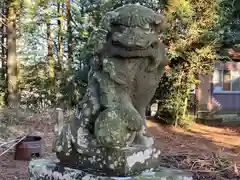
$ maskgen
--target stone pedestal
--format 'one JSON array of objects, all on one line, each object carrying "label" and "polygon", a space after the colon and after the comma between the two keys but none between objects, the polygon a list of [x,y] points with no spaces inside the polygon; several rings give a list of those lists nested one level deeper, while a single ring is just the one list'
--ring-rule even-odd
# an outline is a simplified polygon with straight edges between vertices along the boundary
[{"label": "stone pedestal", "polygon": [[159,168],[153,172],[154,171],[145,171],[141,174],[136,176],[128,177],[115,177],[99,176],[83,171],[69,168],[58,165],[58,162],[51,161],[51,160],[40,159],[38,160],[32,160],[29,165],[29,180],[193,180],[192,175],[189,173],[184,172],[179,170],[168,169],[164,168]]},{"label": "stone pedestal", "polygon": [[78,151],[74,148],[71,154],[67,155],[63,153],[57,153],[57,156],[63,166],[90,172],[102,176],[133,176],[142,172],[148,169],[155,168],[159,167],[159,161],[161,152],[155,148],[148,148],[141,146],[136,146],[121,148],[108,148],[92,146],[88,145],[88,149],[78,149]]}]

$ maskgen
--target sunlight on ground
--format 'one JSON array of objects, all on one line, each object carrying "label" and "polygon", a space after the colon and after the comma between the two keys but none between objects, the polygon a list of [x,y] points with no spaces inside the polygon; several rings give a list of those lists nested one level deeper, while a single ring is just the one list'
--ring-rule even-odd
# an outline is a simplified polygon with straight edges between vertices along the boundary
[{"label": "sunlight on ground", "polygon": [[147,126],[148,128],[153,126],[153,123],[149,120],[147,120]]},{"label": "sunlight on ground", "polygon": [[208,139],[210,139],[215,142],[215,143],[220,144],[226,147],[239,146],[240,146],[240,138],[239,133],[233,131],[229,129],[223,128],[219,128],[211,127],[195,124],[194,124],[191,129],[193,132],[201,134],[204,137]]},{"label": "sunlight on ground", "polygon": [[196,150],[213,151],[213,152],[219,149],[229,149],[229,151],[236,153],[240,153],[240,133],[234,131],[230,129],[224,128],[220,128],[207,126],[193,123],[189,129],[190,130],[185,130],[185,129],[166,126],[166,127],[162,126],[156,122],[155,122],[148,120],[147,122],[147,126],[152,134],[154,134],[155,138],[161,138],[164,136],[169,143],[176,143],[176,146],[180,146],[191,147],[195,148]]},{"label": "sunlight on ground", "polygon": [[180,129],[175,129],[176,132],[188,134],[194,136],[199,136],[208,139],[212,141],[218,145],[220,145],[224,147],[229,147],[240,146],[240,140],[239,133],[237,133],[231,130],[223,128],[210,127],[208,126],[196,124],[192,124],[192,125],[190,128],[191,131],[187,131]]}]

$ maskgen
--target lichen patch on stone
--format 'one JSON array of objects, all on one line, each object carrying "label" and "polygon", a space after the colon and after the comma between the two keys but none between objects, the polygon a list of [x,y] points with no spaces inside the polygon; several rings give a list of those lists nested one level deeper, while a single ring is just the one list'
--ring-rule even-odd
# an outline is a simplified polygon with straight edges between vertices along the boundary
[{"label": "lichen patch on stone", "polygon": [[152,153],[152,149],[147,149],[143,152],[142,151],[135,153],[132,155],[128,157],[127,158],[127,163],[130,169],[133,166],[138,162],[142,163],[141,164],[145,163],[145,161],[151,157]]},{"label": "lichen patch on stone", "polygon": [[153,157],[157,159],[157,157],[158,159],[161,153],[161,151],[159,149],[157,152],[153,154]]}]

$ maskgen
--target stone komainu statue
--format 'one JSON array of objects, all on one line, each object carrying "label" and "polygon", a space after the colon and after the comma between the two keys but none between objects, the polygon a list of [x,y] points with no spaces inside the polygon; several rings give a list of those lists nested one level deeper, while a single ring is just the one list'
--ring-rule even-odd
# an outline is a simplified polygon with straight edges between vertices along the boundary
[{"label": "stone komainu statue", "polygon": [[[146,119],[145,114],[147,106],[154,94],[159,82],[165,66],[169,63],[166,54],[166,46],[160,42],[158,37],[162,30],[164,22],[163,17],[150,9],[140,5],[129,4],[116,9],[106,14],[102,20],[99,29],[91,34],[88,43],[89,48],[88,50],[92,55],[89,61],[88,78],[88,86],[84,98],[80,103],[78,115],[62,128],[55,140],[54,145],[54,150],[63,165],[84,169],[94,168],[94,172],[97,171],[107,175],[127,175],[137,173],[145,169],[153,167],[158,161],[159,151],[152,147],[154,140],[146,131]],[[139,152],[143,157],[134,158]]]}]

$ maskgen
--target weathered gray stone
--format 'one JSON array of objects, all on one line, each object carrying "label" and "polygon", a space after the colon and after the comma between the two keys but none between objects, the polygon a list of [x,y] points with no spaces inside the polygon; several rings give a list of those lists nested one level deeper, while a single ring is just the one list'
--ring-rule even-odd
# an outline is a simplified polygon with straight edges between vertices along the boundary
[{"label": "weathered gray stone", "polygon": [[70,123],[65,125],[57,137],[53,148],[56,153],[60,152],[69,154],[74,146],[77,148],[78,146],[87,145],[89,137],[97,142],[99,146],[112,147],[124,147],[134,145],[144,145],[150,148],[153,144],[153,139],[146,131],[146,118],[145,114],[147,105],[149,104],[157,88],[165,67],[169,62],[166,52],[166,47],[158,38],[161,32],[164,21],[162,15],[155,12],[151,9],[137,4],[128,4],[107,13],[103,18],[97,31],[93,31],[86,46],[92,47],[89,49],[92,58],[89,65],[87,90],[81,102],[79,102],[79,113],[76,118],[73,118]]},{"label": "weathered gray stone", "polygon": [[160,151],[153,148],[154,139],[147,131],[145,111],[147,106],[150,102],[158,85],[165,66],[169,63],[166,51],[166,47],[159,39],[159,34],[161,33],[164,22],[162,15],[146,7],[135,4],[128,4],[107,13],[103,17],[97,30],[92,32],[87,43],[87,54],[89,54],[88,67],[84,69],[88,76],[83,76],[88,83],[86,92],[81,102],[79,102],[77,116],[73,118],[65,124],[57,134],[53,144],[53,150],[56,154],[62,166],[69,167],[81,170],[90,171],[94,174],[112,176],[129,176],[139,174],[143,171],[150,168],[156,168],[159,164]]},{"label": "weathered gray stone", "polygon": [[32,160],[29,165],[29,180],[193,180],[192,175],[188,173],[178,170],[163,168],[159,168],[154,171],[150,171],[152,170],[142,172],[140,175],[131,177],[115,177],[99,176],[86,172],[79,170],[69,168],[60,166],[57,162],[52,161],[43,159],[38,159],[40,160]]},{"label": "weathered gray stone", "polygon": [[81,154],[73,150],[71,154],[67,156],[63,153],[58,153],[57,155],[60,160],[62,165],[73,168],[78,169],[90,171],[95,174],[113,176],[126,176],[139,174],[143,171],[150,168],[154,168],[159,167],[160,151],[155,148],[147,148],[143,146],[135,146],[131,147],[117,148],[93,147],[89,146],[87,150],[81,152]]}]

